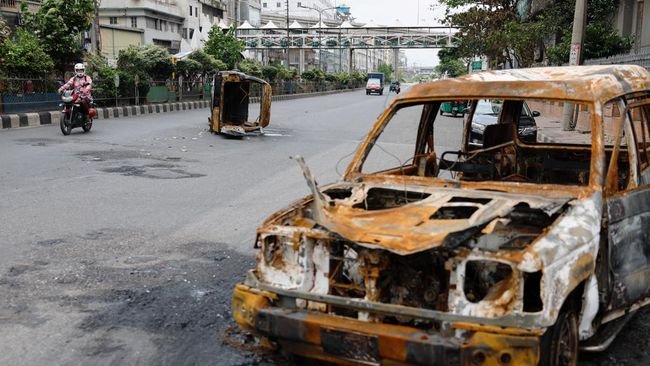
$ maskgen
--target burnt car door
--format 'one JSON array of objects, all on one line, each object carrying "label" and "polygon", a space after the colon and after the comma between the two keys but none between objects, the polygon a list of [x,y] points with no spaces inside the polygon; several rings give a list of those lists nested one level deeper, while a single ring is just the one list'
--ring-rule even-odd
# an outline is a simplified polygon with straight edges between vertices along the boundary
[{"label": "burnt car door", "polygon": [[[609,267],[610,275],[609,308],[613,310],[624,308],[650,295],[650,184],[650,158],[648,146],[648,133],[650,117],[649,110],[650,100],[631,102],[626,108],[623,103],[617,103],[610,107],[604,107],[605,142],[613,138],[613,145],[610,152],[606,154],[609,164],[606,180],[607,235],[609,247]],[[608,119],[617,124],[614,129],[607,129]]]}]

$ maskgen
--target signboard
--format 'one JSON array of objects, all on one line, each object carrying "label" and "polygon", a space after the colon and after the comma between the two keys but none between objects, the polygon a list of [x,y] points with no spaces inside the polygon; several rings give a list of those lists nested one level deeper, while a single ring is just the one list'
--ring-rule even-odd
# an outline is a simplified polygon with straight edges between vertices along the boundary
[{"label": "signboard", "polygon": [[471,65],[471,69],[474,70],[481,70],[482,68],[482,61],[472,61]]},{"label": "signboard", "polygon": [[350,7],[343,5],[341,6],[339,6],[336,8],[339,13],[345,14],[349,14],[350,10]]}]

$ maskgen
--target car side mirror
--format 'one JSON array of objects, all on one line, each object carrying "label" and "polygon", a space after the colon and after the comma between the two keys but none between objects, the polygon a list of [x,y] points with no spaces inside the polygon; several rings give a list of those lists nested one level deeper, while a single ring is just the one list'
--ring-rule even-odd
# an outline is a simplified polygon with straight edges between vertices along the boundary
[{"label": "car side mirror", "polygon": [[535,117],[536,117],[540,116],[540,112],[536,111],[532,111],[532,116]]}]

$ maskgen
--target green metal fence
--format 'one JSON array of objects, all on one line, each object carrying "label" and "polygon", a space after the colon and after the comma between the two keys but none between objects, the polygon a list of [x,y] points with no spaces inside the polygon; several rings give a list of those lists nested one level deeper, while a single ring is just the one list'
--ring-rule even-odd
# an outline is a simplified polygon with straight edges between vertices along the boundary
[{"label": "green metal fence", "polygon": [[[147,84],[141,83],[136,84],[133,80],[121,80],[116,87],[114,80],[93,79],[93,93],[94,103],[99,107],[122,106],[209,99],[211,94],[211,78],[201,78],[194,80],[174,81],[168,80],[151,82]],[[0,78],[0,114],[6,114],[55,110],[59,108],[60,99],[57,91],[60,84],[64,80],[50,79],[36,79]],[[304,81],[292,80],[290,81],[279,81],[271,83],[274,95],[309,93],[362,87],[364,83],[356,81],[341,82],[319,81]],[[250,97],[259,97],[259,90],[253,89]]]}]

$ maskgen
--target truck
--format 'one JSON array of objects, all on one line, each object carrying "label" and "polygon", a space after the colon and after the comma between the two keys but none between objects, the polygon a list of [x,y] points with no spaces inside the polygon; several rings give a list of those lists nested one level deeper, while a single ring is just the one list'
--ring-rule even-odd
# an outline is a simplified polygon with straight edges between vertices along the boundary
[{"label": "truck", "polygon": [[379,72],[373,72],[368,74],[366,89],[366,96],[372,93],[376,93],[380,95],[384,94],[383,93],[384,81],[384,74]]}]

